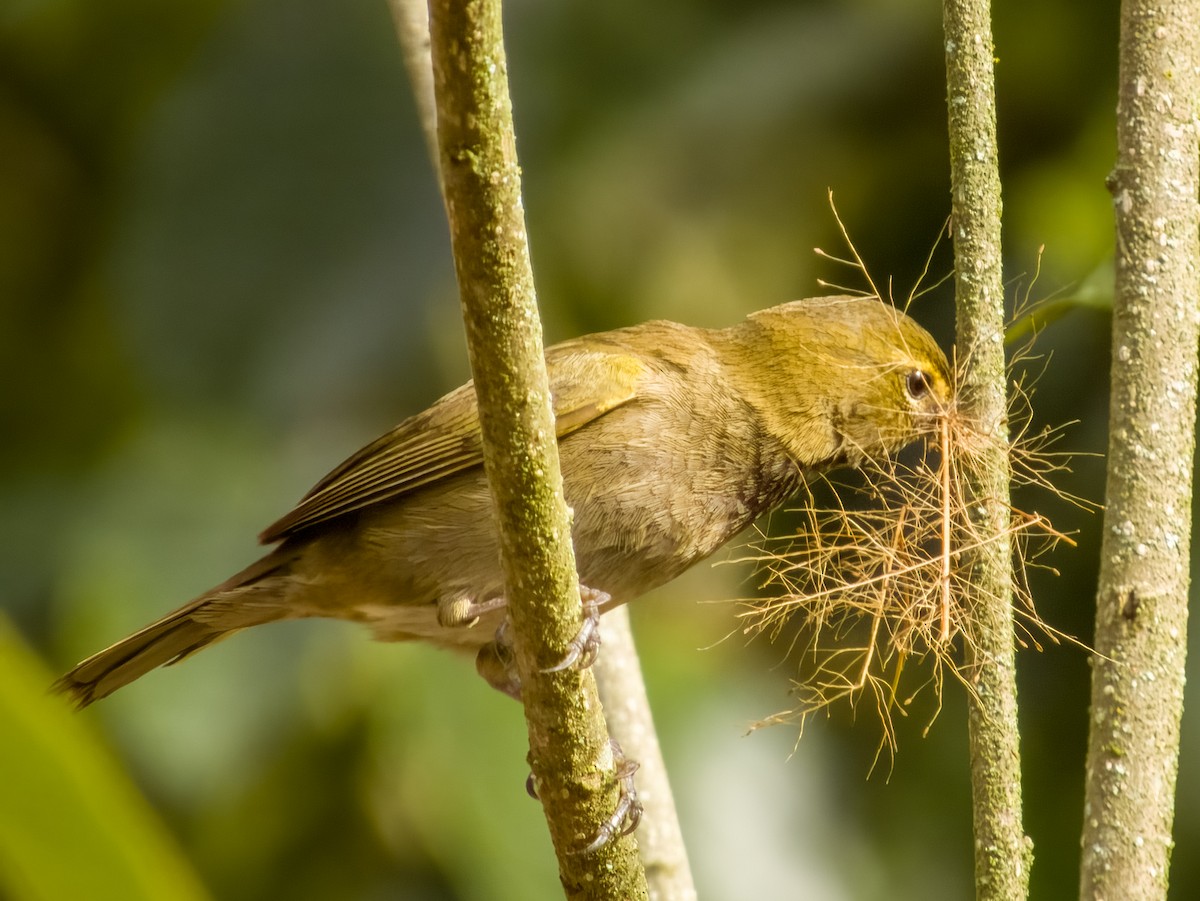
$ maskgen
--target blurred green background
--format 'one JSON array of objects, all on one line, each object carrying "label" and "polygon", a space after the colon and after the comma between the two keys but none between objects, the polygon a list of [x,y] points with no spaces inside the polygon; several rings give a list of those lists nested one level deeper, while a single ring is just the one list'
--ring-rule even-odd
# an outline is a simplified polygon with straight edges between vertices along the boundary
[{"label": "blurred green background", "polygon": [[[258,554],[252,537],[344,456],[467,377],[445,226],[385,3],[278,0],[8,0],[0,8],[0,610],[11,621],[0,654],[21,676],[3,677],[4,788],[0,790],[0,898],[79,898],[54,878],[78,877],[101,897],[136,897],[113,874],[125,868],[148,898],[197,897],[196,878],[218,899],[528,899],[561,897],[540,808],[524,795],[524,725],[517,705],[487,689],[468,662],[420,647],[376,645],[359,628],[334,622],[288,623],[244,634],[70,718],[41,688],[69,665],[223,579]],[[549,340],[656,317],[723,325],[756,308],[823,291],[817,280],[862,284],[811,250],[842,251],[826,188],[873,273],[906,296],[949,213],[940,9],[914,0],[556,3],[514,0],[507,7],[510,64],[535,268]],[[738,566],[703,567],[633,610],[652,697],[702,898],[953,899],[971,896],[971,835],[963,702],[953,685],[931,730],[928,695],[898,725],[900,754],[867,779],[879,734],[871,717],[845,710],[811,723],[799,744],[790,726],[743,735],[749,722],[789,705],[784,649],[741,639],[729,600],[752,592]],[[1020,298],[1046,246],[1033,296],[1083,301],[1043,333],[1037,423],[1076,421],[1066,444],[1083,453],[1104,450],[1112,223],[1104,179],[1114,160],[1116,4],[1021,0],[997,6],[996,35],[1008,278]],[[1036,843],[1035,899],[1075,896],[1089,669],[1079,648],[1052,645],[1019,658],[1029,831]],[[1054,555],[1059,577],[1034,574],[1040,614],[1060,630],[1089,640],[1100,519],[1033,494],[1019,503],[1049,513],[1080,545]],[[1200,716],[1186,718],[1172,897],[1200,897],[1200,776],[1196,768]],[[951,289],[946,284],[918,302],[914,313],[948,344],[952,331]],[[1081,456],[1062,487],[1097,501],[1103,494],[1103,461]],[[933,258],[938,277],[952,265],[944,245]]]}]

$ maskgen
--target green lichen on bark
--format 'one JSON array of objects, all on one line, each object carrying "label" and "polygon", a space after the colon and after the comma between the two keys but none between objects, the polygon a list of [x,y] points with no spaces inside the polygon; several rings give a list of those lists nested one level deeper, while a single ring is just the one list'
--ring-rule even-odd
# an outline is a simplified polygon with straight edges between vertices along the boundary
[{"label": "green lichen on bark", "polygon": [[530,765],[540,792],[558,857],[563,888],[569,898],[639,898],[647,894],[633,839],[618,838],[592,856],[579,853],[618,802],[614,768],[594,678],[590,671],[544,672],[562,657],[580,626],[580,603],[567,508],[563,498],[555,429],[527,243],[498,0],[436,0],[429,6],[441,171],[471,361],[479,404],[486,470],[494,497],[506,579],[508,608],[530,735]]},{"label": "green lichen on bark", "polygon": [[[957,348],[964,365],[957,388],[960,413],[993,439],[977,464],[966,468],[970,475],[964,490],[975,534],[1001,536],[1008,532],[1010,474],[1007,447],[1000,186],[996,134],[993,44],[988,0],[945,0],[943,7],[947,72],[952,204],[951,222],[956,264]],[[981,899],[1017,899],[1026,897],[1033,850],[1023,830],[1012,608],[1012,549],[1007,539],[983,543],[964,564],[970,569],[970,597],[962,599],[972,618],[963,672],[970,685],[969,734],[974,817],[976,894]]]}]

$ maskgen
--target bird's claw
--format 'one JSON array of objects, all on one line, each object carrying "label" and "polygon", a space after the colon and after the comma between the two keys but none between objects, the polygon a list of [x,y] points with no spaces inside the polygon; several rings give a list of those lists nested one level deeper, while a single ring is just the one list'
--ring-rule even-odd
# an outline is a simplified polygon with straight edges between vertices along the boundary
[{"label": "bird's claw", "polygon": [[639,826],[643,813],[643,807],[637,793],[634,776],[639,767],[639,762],[626,757],[616,740],[610,740],[615,766],[615,775],[619,783],[620,793],[618,802],[612,814],[602,823],[593,839],[583,850],[584,855],[594,854],[615,838],[632,833]]},{"label": "bird's claw", "polygon": [[476,671],[495,689],[521,702],[522,701],[521,680],[518,672],[507,619],[497,628],[493,641],[481,647],[476,656]]},{"label": "bird's claw", "polygon": [[[601,643],[599,620],[600,608],[611,601],[610,594],[580,585],[580,592],[584,613],[583,624],[569,644],[567,652],[557,664],[541,671],[545,673],[561,672],[572,668],[585,669],[595,662]],[[509,621],[506,616],[497,628],[493,641],[483,646],[476,656],[477,671],[494,688],[520,701],[521,697],[521,682],[517,669],[510,631]],[[504,598],[499,598],[463,610],[453,609],[459,618],[487,611],[504,604]]]},{"label": "bird's claw", "polygon": [[594,663],[598,655],[601,644],[601,636],[599,628],[600,608],[611,600],[611,596],[605,592],[580,585],[580,591],[584,615],[581,627],[569,644],[567,652],[558,663],[543,670],[543,672],[558,672],[573,668],[586,669]]}]

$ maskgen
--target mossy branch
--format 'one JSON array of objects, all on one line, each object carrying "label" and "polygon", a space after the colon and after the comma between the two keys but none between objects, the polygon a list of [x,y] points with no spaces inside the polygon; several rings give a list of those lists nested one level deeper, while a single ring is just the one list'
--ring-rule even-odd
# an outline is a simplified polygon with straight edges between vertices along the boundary
[{"label": "mossy branch", "polygon": [[[957,348],[963,363],[958,390],[959,411],[997,441],[986,442],[985,458],[970,468],[966,499],[974,530],[980,535],[1004,535],[1010,519],[1004,345],[1004,314],[1001,242],[1001,194],[997,152],[993,46],[989,0],[943,0],[947,72],[952,203],[957,309]],[[1033,847],[1023,832],[1012,607],[1012,552],[1009,540],[982,543],[967,562],[972,576],[963,606],[971,612],[973,639],[967,648],[963,671],[969,685],[969,736],[974,816],[976,893],[979,899],[1019,899],[1027,896]]]},{"label": "mossy branch", "polygon": [[1200,285],[1195,262],[1199,239],[1197,113],[1200,108],[1200,4],[1194,0],[1124,0],[1121,15],[1117,166],[1109,181],[1116,209],[1116,280],[1114,300],[1108,472],[1096,624],[1081,870],[1081,898],[1163,899],[1167,894],[1185,672]]},{"label": "mossy branch", "polygon": [[508,86],[499,0],[435,0],[430,5],[431,46],[438,125],[439,161],[481,424],[485,464],[501,538],[507,602],[530,739],[529,763],[544,806],[567,898],[644,898],[645,880],[632,838],[620,837],[589,856],[580,852],[618,803],[614,762],[593,676],[589,670],[549,673],[545,670],[563,657],[581,625],[581,609],[568,512],[563,496],[555,428],[527,242]]}]

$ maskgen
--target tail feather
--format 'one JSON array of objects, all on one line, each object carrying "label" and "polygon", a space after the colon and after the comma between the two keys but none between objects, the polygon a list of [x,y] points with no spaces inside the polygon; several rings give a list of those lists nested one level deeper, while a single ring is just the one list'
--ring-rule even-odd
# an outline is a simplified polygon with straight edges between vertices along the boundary
[{"label": "tail feather", "polygon": [[159,666],[170,665],[245,627],[285,618],[289,613],[280,603],[262,603],[281,600],[282,585],[268,586],[262,581],[285,566],[294,557],[276,550],[206,594],[83,661],[54,683],[52,690],[69,695],[81,709],[132,682]]},{"label": "tail feather", "polygon": [[68,695],[82,708],[108,695],[158,667],[176,662],[236,630],[223,630],[192,618],[193,613],[205,600],[199,599],[81,662],[53,685],[54,690]]}]

